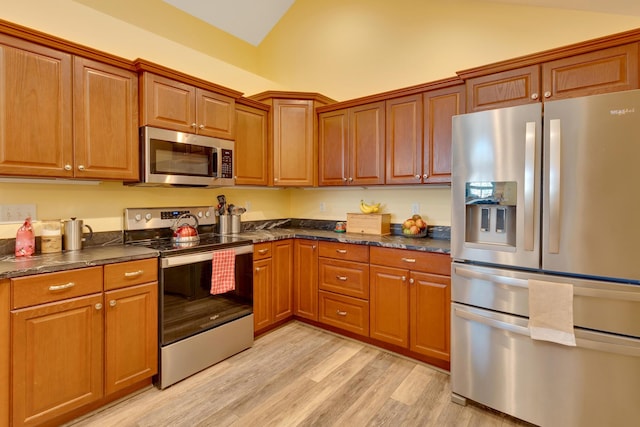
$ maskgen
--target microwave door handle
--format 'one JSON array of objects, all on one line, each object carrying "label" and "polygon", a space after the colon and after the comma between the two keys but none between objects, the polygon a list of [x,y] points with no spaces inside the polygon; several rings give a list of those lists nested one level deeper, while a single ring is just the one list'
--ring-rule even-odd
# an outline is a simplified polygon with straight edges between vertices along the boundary
[{"label": "microwave door handle", "polygon": [[549,151],[549,168],[548,191],[549,197],[548,201],[549,207],[549,217],[548,248],[548,253],[559,253],[560,239],[560,232],[561,176],[561,123],[560,119],[551,119],[550,124]]},{"label": "microwave door handle", "polygon": [[535,225],[534,221],[535,217],[534,213],[535,209],[534,203],[535,199],[535,175],[536,133],[536,122],[527,122],[525,133],[525,157],[524,180],[524,250],[529,251],[534,251],[534,243]]}]

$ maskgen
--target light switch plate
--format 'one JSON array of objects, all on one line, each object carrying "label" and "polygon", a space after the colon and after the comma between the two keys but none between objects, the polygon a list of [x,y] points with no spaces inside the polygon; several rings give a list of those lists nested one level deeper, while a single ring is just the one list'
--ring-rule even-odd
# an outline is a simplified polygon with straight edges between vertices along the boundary
[{"label": "light switch plate", "polygon": [[4,204],[0,206],[0,223],[22,223],[26,218],[30,216],[32,221],[36,221],[36,204]]}]

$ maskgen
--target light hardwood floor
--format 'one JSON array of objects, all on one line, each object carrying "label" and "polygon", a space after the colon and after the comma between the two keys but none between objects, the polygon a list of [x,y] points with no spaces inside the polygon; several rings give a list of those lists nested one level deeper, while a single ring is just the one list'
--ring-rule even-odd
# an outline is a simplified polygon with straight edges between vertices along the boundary
[{"label": "light hardwood floor", "polygon": [[253,347],[162,391],[151,388],[114,405],[68,424],[74,427],[105,426],[173,426],[350,426],[522,426],[527,424],[473,405],[461,406],[450,402],[449,376],[424,364],[297,322],[292,322],[256,340]]}]

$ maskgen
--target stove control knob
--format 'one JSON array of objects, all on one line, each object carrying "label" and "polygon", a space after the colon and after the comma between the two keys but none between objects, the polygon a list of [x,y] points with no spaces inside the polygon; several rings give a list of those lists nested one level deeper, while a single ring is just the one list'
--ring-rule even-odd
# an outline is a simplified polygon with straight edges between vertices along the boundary
[{"label": "stove control knob", "polygon": [[135,221],[137,222],[141,221],[142,217],[141,214],[136,214],[134,217]]},{"label": "stove control knob", "polygon": [[205,217],[209,218],[211,215],[210,211],[206,211],[205,213]]},{"label": "stove control knob", "polygon": [[203,216],[202,210],[201,212],[200,210],[197,214],[198,218],[202,218]]},{"label": "stove control knob", "polygon": [[152,215],[151,213],[147,213],[146,215],[145,213],[145,219],[146,221],[150,221],[152,219]]}]

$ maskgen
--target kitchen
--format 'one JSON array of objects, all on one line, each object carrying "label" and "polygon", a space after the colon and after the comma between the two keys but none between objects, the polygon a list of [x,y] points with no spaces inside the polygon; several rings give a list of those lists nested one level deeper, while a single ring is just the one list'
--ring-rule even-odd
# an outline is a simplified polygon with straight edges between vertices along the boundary
[{"label": "kitchen", "polygon": [[[108,17],[70,1],[64,8],[54,8],[46,2],[28,2],[10,6],[6,19],[129,58],[143,57],[229,87],[240,89],[249,94],[276,89],[313,90],[338,99],[346,99],[448,76],[457,70],[638,27],[638,20],[627,16],[617,16],[572,12],[557,12],[547,17],[544,10],[526,9],[528,16],[539,16],[541,22],[557,22],[562,29],[558,34],[532,32],[516,42],[505,22],[523,11],[512,6],[490,5],[497,8],[492,15],[488,9],[466,4],[445,14],[450,20],[442,29],[447,39],[466,47],[454,55],[449,45],[442,53],[434,46],[425,57],[414,58],[416,51],[423,51],[425,45],[416,46],[416,40],[401,40],[405,33],[398,28],[397,45],[407,45],[407,51],[387,52],[395,60],[382,64],[376,61],[381,51],[371,53],[371,63],[358,58],[359,64],[336,64],[336,70],[324,70],[322,66],[308,67],[316,70],[339,72],[341,77],[314,76],[308,69],[294,75],[286,86],[273,81],[285,80],[284,72],[296,64],[315,64],[319,59],[304,61],[297,54],[294,59],[274,52],[275,45],[265,44],[266,54],[274,58],[274,64],[265,67],[265,75],[273,76],[271,81],[252,73],[237,69],[242,58],[229,58],[231,64],[209,59],[204,67],[199,66],[205,59],[202,55]],[[228,198],[249,207],[244,219],[249,221],[287,217],[325,219],[343,219],[345,214],[354,210],[361,198],[385,202],[392,215],[392,222],[399,222],[418,203],[420,212],[427,217],[430,225],[450,225],[450,188],[352,189],[341,191],[318,189],[241,189],[236,187],[224,191]],[[115,183],[102,183],[96,186],[47,183],[1,183],[3,203],[38,203],[38,217],[82,217],[98,231],[120,230],[122,208],[139,205],[141,199],[149,206],[164,206],[168,197],[172,204],[197,205],[213,201],[218,192],[198,189],[152,189],[125,187]],[[481,43],[474,32],[467,36],[459,29],[461,21],[469,28],[503,28],[512,44],[488,52],[480,46],[474,48],[471,43]],[[126,42],[85,30],[84,26],[95,28],[118,28]],[[324,16],[323,11],[303,2],[292,11],[304,14],[303,6],[310,7],[313,15]],[[15,236],[15,226],[2,225],[3,239]],[[398,76],[381,82],[372,69],[384,75]],[[398,65],[408,62],[413,65],[398,74]],[[379,13],[395,17],[398,12],[383,10]],[[288,37],[275,33],[274,40],[281,42]],[[565,30],[577,21],[575,34]],[[330,33],[319,43],[324,44],[332,40]],[[479,15],[488,20],[473,25]],[[355,82],[344,83],[351,74]],[[184,60],[185,56],[193,59],[193,64]],[[170,49],[179,49],[177,53],[169,54]],[[61,18],[52,21],[51,15]],[[392,74],[386,67],[396,70]],[[131,40],[137,40],[138,48]],[[395,55],[407,55],[396,59]],[[418,65],[414,61],[426,61]],[[361,16],[368,16],[365,10]]]}]

